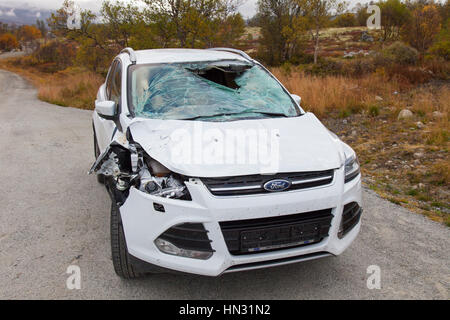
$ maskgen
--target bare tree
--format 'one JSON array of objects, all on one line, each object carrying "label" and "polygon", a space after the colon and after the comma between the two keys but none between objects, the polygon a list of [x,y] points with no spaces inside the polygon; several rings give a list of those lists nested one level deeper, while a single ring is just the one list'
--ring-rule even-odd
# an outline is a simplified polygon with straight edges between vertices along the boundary
[{"label": "bare tree", "polygon": [[332,15],[337,15],[344,11],[344,10],[347,5],[345,2],[340,2],[337,0],[296,0],[296,1],[301,9],[305,19],[304,20],[309,33],[314,44],[314,63],[317,63],[318,56],[320,49],[320,29],[324,28],[329,22]]}]

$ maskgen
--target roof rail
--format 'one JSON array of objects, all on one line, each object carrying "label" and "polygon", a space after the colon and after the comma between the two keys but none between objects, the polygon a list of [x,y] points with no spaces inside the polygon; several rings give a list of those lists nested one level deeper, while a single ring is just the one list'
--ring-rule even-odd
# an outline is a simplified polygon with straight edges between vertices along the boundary
[{"label": "roof rail", "polygon": [[244,51],[236,49],[231,48],[220,47],[216,48],[210,48],[206,50],[220,51],[229,52],[237,54],[241,56],[250,61],[254,61],[253,60],[248,54],[247,55]]},{"label": "roof rail", "polygon": [[137,59],[136,56],[135,51],[130,47],[126,47],[128,48],[124,48],[120,53],[126,53],[128,54],[130,59],[132,63],[132,64],[136,64]]}]

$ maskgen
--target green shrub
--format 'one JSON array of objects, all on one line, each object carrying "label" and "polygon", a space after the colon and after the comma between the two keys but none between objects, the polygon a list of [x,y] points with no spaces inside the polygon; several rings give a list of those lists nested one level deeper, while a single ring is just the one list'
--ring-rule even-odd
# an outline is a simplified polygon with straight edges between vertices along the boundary
[{"label": "green shrub", "polygon": [[401,42],[398,41],[383,49],[381,53],[387,61],[391,61],[398,64],[407,65],[412,65],[416,64],[419,58],[419,54],[417,50]]},{"label": "green shrub", "polygon": [[439,41],[434,44],[430,49],[430,53],[434,55],[442,58],[449,62],[450,58],[450,40],[446,39],[445,40]]},{"label": "green shrub", "polygon": [[309,65],[304,68],[304,72],[308,74],[315,75],[323,76],[328,75],[338,75],[342,74],[342,62],[332,59],[319,59],[318,63],[316,64]]},{"label": "green shrub", "polygon": [[448,61],[449,59],[450,61],[450,18],[446,18],[448,19],[443,23],[443,27],[437,37],[436,41],[432,47],[430,49],[430,53],[436,56],[443,58]]},{"label": "green shrub", "polygon": [[341,73],[346,76],[350,76],[355,77],[361,76],[365,74],[371,73],[375,71],[375,65],[372,59],[365,57],[359,57],[353,59],[344,61],[342,65],[342,68]]},{"label": "green shrub", "polygon": [[376,105],[372,105],[371,107],[370,105],[369,112],[370,116],[371,116],[375,117],[379,115],[379,107]]},{"label": "green shrub", "polygon": [[41,64],[46,66],[42,68],[42,72],[50,72],[50,73],[62,70],[72,65],[75,58],[76,52],[76,48],[74,44],[70,42],[52,41],[48,43],[43,45],[33,53],[33,58],[37,60]]}]

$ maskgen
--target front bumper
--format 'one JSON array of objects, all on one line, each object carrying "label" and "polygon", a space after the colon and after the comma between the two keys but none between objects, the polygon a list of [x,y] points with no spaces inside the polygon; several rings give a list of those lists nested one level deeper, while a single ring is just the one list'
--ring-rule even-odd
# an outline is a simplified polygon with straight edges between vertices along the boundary
[{"label": "front bumper", "polygon": [[[361,206],[361,176],[344,185],[344,168],[335,171],[335,177],[331,185],[309,189],[257,195],[220,197],[212,195],[199,179],[186,182],[193,201],[168,199],[149,195],[134,188],[130,189],[129,197],[120,209],[128,250],[133,257],[156,266],[177,271],[210,276],[217,276],[223,273],[261,268],[318,258],[330,255],[339,255],[349,246],[356,237],[360,228],[360,222],[341,239],[337,238],[344,205],[355,201]],[[333,216],[328,236],[318,243],[292,248],[280,249],[275,251],[238,255],[230,254],[224,239],[219,222],[228,221],[272,217],[313,211],[331,208]],[[168,229],[182,223],[202,223],[208,232],[211,245],[215,252],[209,260],[201,260],[169,255],[161,252],[154,243],[155,239]],[[153,202],[164,206],[165,212],[154,211]]]}]

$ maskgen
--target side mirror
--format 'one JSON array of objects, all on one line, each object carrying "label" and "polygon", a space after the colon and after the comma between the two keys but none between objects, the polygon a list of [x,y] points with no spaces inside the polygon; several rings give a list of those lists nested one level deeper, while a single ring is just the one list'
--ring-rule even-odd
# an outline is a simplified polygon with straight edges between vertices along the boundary
[{"label": "side mirror", "polygon": [[106,119],[111,120],[116,117],[116,103],[113,101],[100,101],[96,100],[95,103],[95,110],[99,115],[101,117]]},{"label": "side mirror", "polygon": [[300,106],[301,102],[301,97],[297,95],[293,94],[291,94],[292,97],[295,102]]}]

